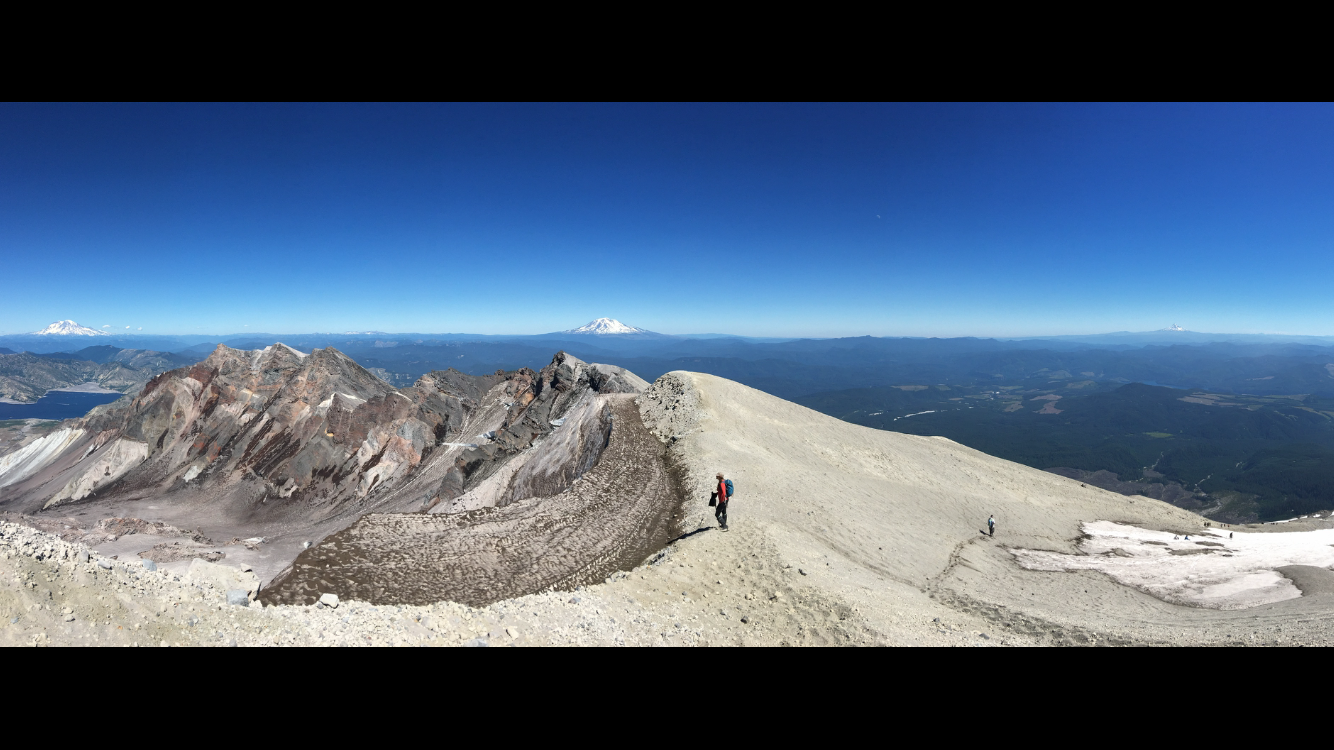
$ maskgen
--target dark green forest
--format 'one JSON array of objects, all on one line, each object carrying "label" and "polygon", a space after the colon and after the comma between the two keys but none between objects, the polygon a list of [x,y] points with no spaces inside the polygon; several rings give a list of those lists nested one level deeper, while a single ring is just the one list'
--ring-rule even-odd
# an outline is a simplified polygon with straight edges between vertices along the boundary
[{"label": "dark green forest", "polygon": [[1155,496],[1228,523],[1277,520],[1334,508],[1334,399],[1311,396],[1289,397],[1222,394],[1141,384],[1114,385],[1069,383],[1056,388],[1044,381],[1045,388],[965,386],[891,387],[852,389],[797,398],[804,405],[857,424],[911,434],[944,436],[984,452],[1040,469],[1055,470],[1117,491]]}]

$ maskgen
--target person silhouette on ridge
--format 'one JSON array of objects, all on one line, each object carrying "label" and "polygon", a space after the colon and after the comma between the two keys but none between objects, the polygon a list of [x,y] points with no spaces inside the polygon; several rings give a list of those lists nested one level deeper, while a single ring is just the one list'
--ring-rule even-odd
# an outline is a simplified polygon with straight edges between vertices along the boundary
[{"label": "person silhouette on ridge", "polygon": [[994,537],[995,520],[993,515],[989,516],[987,523],[988,525],[988,531],[990,536]]}]

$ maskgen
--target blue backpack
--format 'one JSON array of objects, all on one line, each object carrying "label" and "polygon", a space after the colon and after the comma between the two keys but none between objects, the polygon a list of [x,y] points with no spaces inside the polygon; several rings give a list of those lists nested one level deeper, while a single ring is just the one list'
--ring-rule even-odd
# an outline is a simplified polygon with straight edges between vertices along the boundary
[{"label": "blue backpack", "polygon": [[724,482],[726,489],[726,494],[729,499],[734,493],[733,481],[727,478]]}]

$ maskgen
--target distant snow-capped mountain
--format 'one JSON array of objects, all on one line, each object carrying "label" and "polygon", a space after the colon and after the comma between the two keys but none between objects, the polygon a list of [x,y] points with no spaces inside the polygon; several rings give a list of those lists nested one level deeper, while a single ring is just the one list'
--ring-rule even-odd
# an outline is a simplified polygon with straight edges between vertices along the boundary
[{"label": "distant snow-capped mountain", "polygon": [[563,332],[563,333],[604,335],[613,334],[641,334],[652,333],[647,330],[626,325],[617,320],[603,317],[595,320],[581,327]]},{"label": "distant snow-capped mountain", "polygon": [[1183,332],[1187,331],[1181,326],[1174,323],[1168,327],[1160,330],[1166,332]]},{"label": "distant snow-capped mountain", "polygon": [[71,320],[64,320],[52,323],[42,330],[36,331],[32,335],[82,336],[106,336],[111,335],[106,332],[82,326]]}]

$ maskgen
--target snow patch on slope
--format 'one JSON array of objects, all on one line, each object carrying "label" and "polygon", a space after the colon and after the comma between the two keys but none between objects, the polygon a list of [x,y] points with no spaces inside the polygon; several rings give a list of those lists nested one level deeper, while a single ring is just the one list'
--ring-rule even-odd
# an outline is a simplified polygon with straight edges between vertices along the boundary
[{"label": "snow patch on slope", "polygon": [[336,392],[318,404],[317,408],[326,409],[331,407],[334,397],[336,396],[340,397],[346,401],[353,402],[362,402],[366,399],[340,392]]},{"label": "snow patch on slope", "polygon": [[1034,570],[1055,571],[1093,570],[1103,572],[1119,582],[1171,602],[1215,609],[1241,609],[1301,597],[1301,592],[1277,569],[1291,564],[1328,568],[1334,564],[1334,529],[1280,533],[1226,532],[1210,528],[1188,538],[1168,532],[1155,531],[1104,521],[1083,524],[1087,537],[1080,545],[1081,555],[1070,555],[1047,551],[1017,549],[1012,551],[1022,567]]}]

